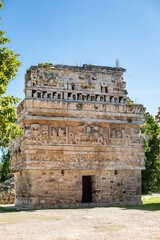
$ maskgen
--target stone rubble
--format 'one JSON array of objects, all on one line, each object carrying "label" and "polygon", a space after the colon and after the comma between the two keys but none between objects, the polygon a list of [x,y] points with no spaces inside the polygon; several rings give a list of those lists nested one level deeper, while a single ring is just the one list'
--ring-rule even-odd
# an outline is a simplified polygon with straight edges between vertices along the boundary
[{"label": "stone rubble", "polygon": [[10,178],[10,179],[2,183],[0,183],[0,204],[10,204],[15,203],[15,198],[14,183],[14,178]]}]

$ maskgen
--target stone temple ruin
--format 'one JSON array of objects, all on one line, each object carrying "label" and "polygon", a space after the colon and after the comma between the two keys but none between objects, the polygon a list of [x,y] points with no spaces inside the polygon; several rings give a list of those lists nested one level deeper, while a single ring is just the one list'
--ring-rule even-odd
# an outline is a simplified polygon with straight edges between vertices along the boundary
[{"label": "stone temple ruin", "polygon": [[12,151],[12,168],[15,178],[16,205],[22,207],[46,207],[69,206],[79,206],[88,204],[97,206],[101,206],[109,204],[141,204],[141,172],[144,168],[144,157],[143,140],[140,135],[140,127],[144,122],[144,107],[127,101],[127,92],[125,88],[126,84],[123,80],[123,74],[126,69],[89,65],[84,65],[81,67],[61,65],[49,65],[43,66],[39,65],[30,67],[25,76],[25,98],[18,106],[19,125],[24,129],[24,135],[11,143]]}]

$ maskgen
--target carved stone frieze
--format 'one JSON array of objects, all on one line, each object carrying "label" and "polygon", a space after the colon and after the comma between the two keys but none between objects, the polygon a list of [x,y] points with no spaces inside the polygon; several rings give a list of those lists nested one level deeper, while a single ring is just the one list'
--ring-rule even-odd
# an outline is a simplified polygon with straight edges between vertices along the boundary
[{"label": "carved stone frieze", "polygon": [[143,138],[140,134],[140,127],[144,121],[143,115],[145,108],[141,105],[127,103],[127,92],[125,88],[126,84],[123,80],[123,74],[126,69],[100,66],[84,65],[81,67],[61,65],[47,65],[45,66],[41,65],[36,66],[32,66],[25,76],[25,98],[18,107],[19,124],[24,130],[24,135],[19,137],[16,141],[11,142],[11,148],[12,170],[15,176],[16,194],[16,205],[22,207],[29,207],[64,206],[66,204],[79,206],[84,201],[85,193],[84,179],[89,179],[90,183],[90,187],[89,191],[91,194],[89,201],[95,204],[141,204],[141,170],[144,169],[144,159]]}]

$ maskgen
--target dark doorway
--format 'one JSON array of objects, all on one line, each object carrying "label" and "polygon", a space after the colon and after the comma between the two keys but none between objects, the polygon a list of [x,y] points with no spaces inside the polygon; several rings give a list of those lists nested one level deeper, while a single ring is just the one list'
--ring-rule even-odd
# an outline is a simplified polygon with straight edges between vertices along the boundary
[{"label": "dark doorway", "polygon": [[82,195],[82,201],[83,203],[87,203],[92,202],[92,193],[91,180],[91,176],[82,176],[82,192],[83,190]]}]

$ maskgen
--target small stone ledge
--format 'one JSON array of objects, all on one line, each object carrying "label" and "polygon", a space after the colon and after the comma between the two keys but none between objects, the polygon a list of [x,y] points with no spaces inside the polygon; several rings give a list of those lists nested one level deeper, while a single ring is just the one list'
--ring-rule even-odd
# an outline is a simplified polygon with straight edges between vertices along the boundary
[{"label": "small stone ledge", "polygon": [[[43,204],[45,205],[37,205],[37,206],[30,204],[24,206],[23,209],[29,209],[31,208],[40,209],[55,208],[53,209],[57,208],[61,209],[62,208],[86,208],[103,207],[115,206],[119,207],[117,206],[134,205],[142,205],[142,201],[140,200],[136,200],[138,201],[122,202],[107,202],[91,203],[85,203],[69,204],[49,205]],[[21,206],[17,205],[16,204],[17,209],[22,209]]]},{"label": "small stone ledge", "polygon": [[89,168],[89,169],[85,167],[84,168],[82,167],[72,167],[74,166],[66,167],[67,168],[63,167],[59,166],[59,167],[50,166],[46,167],[48,166],[43,167],[37,166],[24,166],[26,167],[18,168],[12,168],[12,171],[10,172],[14,173],[23,171],[28,170],[63,170],[61,169],[66,170],[98,170],[96,171],[103,170],[107,170],[105,171],[112,170],[136,170],[134,171],[139,170],[145,170],[145,167],[143,166],[134,167],[130,166],[119,167],[115,166],[115,167],[97,168],[91,168],[93,169]]}]

